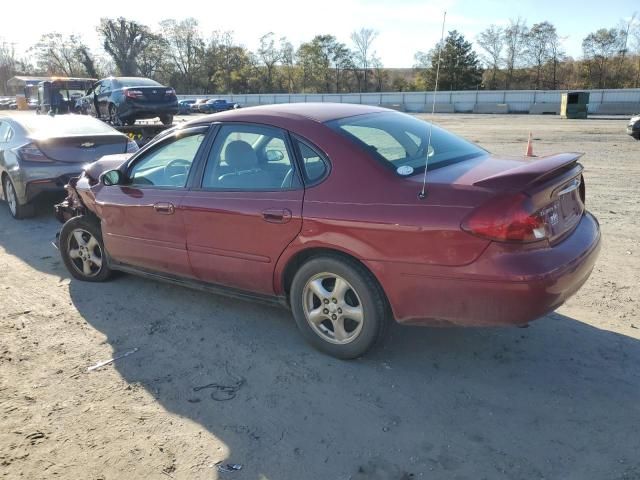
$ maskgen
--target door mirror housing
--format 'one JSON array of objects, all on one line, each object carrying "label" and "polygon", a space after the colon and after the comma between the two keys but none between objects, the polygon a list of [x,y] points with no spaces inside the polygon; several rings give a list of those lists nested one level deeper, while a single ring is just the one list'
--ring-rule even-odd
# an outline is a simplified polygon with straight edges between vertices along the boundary
[{"label": "door mirror housing", "polygon": [[106,186],[120,185],[125,183],[125,176],[121,171],[116,169],[117,170],[110,170],[102,174],[100,179],[102,184]]},{"label": "door mirror housing", "polygon": [[279,150],[267,150],[265,153],[267,161],[270,162],[276,162],[281,160],[285,157],[284,156],[283,152]]}]

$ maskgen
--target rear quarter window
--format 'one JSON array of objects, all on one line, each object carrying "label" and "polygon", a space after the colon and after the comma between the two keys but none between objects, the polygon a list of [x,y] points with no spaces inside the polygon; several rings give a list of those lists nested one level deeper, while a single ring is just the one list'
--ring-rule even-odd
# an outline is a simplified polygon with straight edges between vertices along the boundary
[{"label": "rear quarter window", "polygon": [[396,170],[401,167],[412,173],[423,171],[428,158],[429,169],[441,167],[487,154],[485,150],[439,127],[412,116],[396,112],[382,112],[343,118],[327,122],[326,125],[348,138],[390,168]]}]

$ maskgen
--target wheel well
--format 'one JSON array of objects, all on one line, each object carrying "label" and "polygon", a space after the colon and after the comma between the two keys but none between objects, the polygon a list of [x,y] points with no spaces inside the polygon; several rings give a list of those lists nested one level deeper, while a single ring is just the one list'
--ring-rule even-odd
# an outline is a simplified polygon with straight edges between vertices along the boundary
[{"label": "wheel well", "polygon": [[6,178],[8,178],[8,173],[6,172],[2,172],[2,174],[0,177],[0,188],[2,189],[3,197],[4,198],[6,199],[5,183]]},{"label": "wheel well", "polygon": [[293,279],[296,273],[302,265],[312,258],[320,256],[329,256],[341,258],[356,262],[366,270],[371,276],[382,293],[387,308],[389,308],[389,303],[385,292],[377,278],[369,268],[360,260],[354,256],[341,251],[328,248],[309,248],[298,253],[288,261],[283,273],[282,282],[283,289],[287,297],[287,302],[289,302],[289,294]]}]

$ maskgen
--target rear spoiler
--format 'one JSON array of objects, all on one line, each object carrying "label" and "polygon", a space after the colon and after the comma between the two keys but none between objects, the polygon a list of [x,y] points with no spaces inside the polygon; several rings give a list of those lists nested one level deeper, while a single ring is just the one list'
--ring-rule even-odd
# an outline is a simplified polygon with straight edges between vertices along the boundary
[{"label": "rear spoiler", "polygon": [[562,171],[566,171],[573,167],[585,153],[573,152],[552,155],[532,160],[520,166],[499,173],[474,182],[474,186],[499,189],[512,188],[521,189],[532,184],[537,183],[554,176]]}]

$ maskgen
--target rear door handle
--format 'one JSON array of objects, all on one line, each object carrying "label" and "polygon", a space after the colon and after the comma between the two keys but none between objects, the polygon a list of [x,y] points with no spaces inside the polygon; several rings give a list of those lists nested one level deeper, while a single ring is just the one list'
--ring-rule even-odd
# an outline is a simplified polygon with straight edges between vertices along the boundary
[{"label": "rear door handle", "polygon": [[264,220],[270,223],[286,223],[290,221],[292,217],[292,212],[288,209],[265,209],[262,213]]},{"label": "rear door handle", "polygon": [[175,210],[175,208],[173,204],[168,202],[159,202],[155,204],[154,203],[153,207],[156,212],[160,214],[164,214],[169,215],[174,214]]}]

